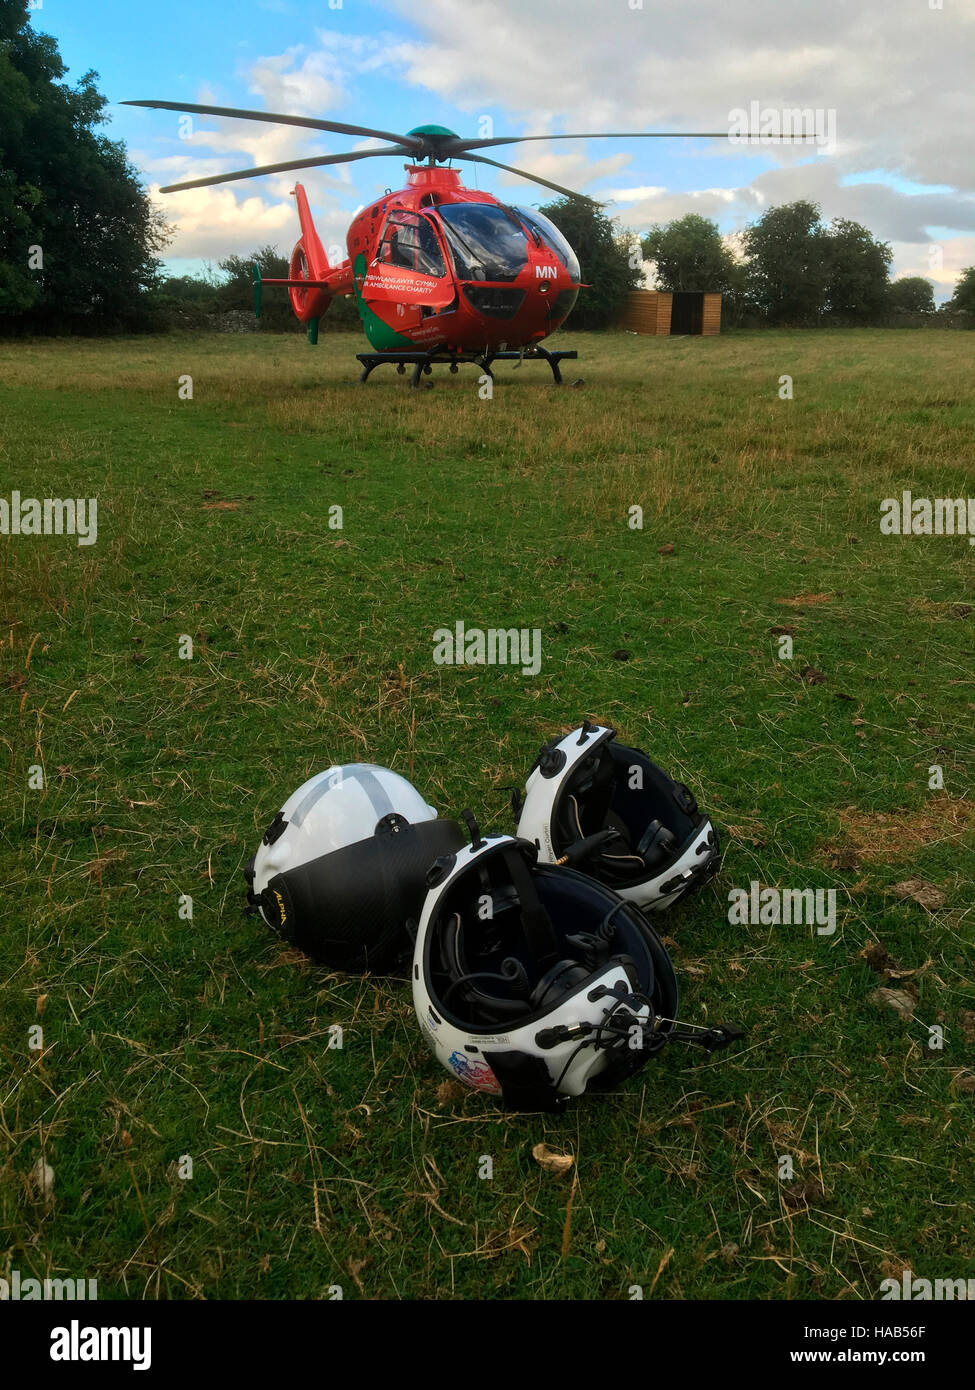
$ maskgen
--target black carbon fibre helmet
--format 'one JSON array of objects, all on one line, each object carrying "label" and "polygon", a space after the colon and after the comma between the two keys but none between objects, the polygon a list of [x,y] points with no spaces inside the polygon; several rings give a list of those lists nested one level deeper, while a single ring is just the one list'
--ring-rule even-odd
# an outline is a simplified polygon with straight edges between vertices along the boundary
[{"label": "black carbon fibre helmet", "polygon": [[285,803],[268,828],[257,851],[245,868],[249,903],[281,937],[323,964],[345,971],[386,971],[407,955],[412,945],[406,922],[417,918],[425,896],[425,873],[439,856],[455,850],[465,840],[461,828],[453,820],[441,819],[408,781],[393,771],[375,765],[353,764],[328,768],[303,784]]}]

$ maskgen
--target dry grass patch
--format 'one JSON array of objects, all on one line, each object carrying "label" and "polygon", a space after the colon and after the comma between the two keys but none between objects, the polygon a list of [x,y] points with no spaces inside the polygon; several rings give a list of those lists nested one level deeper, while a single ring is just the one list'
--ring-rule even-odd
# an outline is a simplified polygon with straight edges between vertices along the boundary
[{"label": "dry grass patch", "polygon": [[841,831],[840,838],[823,845],[820,851],[820,860],[833,866],[852,867],[853,862],[861,860],[887,861],[906,858],[937,843],[962,840],[975,823],[975,806],[963,798],[945,796],[933,797],[930,804],[922,809],[872,813],[865,813],[854,806],[845,808],[838,813]]}]

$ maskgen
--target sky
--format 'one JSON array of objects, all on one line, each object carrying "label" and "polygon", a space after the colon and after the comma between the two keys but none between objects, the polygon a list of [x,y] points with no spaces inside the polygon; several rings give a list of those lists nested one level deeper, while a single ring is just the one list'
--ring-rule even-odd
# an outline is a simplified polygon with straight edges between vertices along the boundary
[{"label": "sky", "polygon": [[[112,120],[106,133],[125,142],[132,160],[176,231],[164,257],[173,274],[190,273],[269,243],[287,253],[299,234],[291,191],[296,177],[305,185],[324,245],[343,249],[351,214],[385,189],[404,186],[403,160],[389,157],[165,195],[158,186],[218,172],[365,147],[374,141],[260,123],[127,108],[126,99],[160,99],[290,113],[399,132],[434,122],[462,134],[732,130],[740,110],[768,126],[795,107],[818,113],[819,143],[796,146],[705,140],[576,140],[501,147],[490,154],[606,202],[623,227],[638,232],[692,211],[713,218],[730,238],[769,207],[803,197],[820,204],[824,218],[855,219],[893,247],[893,276],[924,275],[944,301],[963,267],[975,264],[975,0],[656,0],[228,0],[39,0],[34,0],[33,26],[56,37],[71,82],[94,68]],[[513,176],[467,164],[464,182],[514,203],[541,205],[555,195]]]}]

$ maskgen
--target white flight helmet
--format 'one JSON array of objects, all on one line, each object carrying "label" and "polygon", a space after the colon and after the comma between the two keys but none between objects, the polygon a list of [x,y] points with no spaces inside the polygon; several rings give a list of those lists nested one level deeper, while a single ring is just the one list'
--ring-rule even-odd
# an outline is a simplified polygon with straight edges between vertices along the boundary
[{"label": "white flight helmet", "polygon": [[458,823],[441,818],[404,777],[388,769],[366,763],[331,767],[306,781],[286,802],[266,831],[256,853],[245,868],[249,903],[279,935],[316,959],[338,970],[383,972],[410,950],[407,921],[417,916],[425,894],[425,873],[437,858],[465,842]]},{"label": "white flight helmet", "polygon": [[417,929],[412,976],[414,1007],[425,1039],[450,1074],[471,1087],[499,1098],[509,1109],[553,1111],[588,1089],[609,1090],[634,1072],[671,1039],[700,1042],[709,1049],[725,1046],[741,1033],[736,1028],[676,1029],[677,983],[672,964],[658,935],[640,911],[591,878],[568,869],[538,864],[535,845],[503,835],[482,838],[467,812],[473,843],[439,859],[428,875],[429,890]]},{"label": "white flight helmet", "polygon": [[578,729],[543,746],[528,777],[524,802],[514,807],[519,815],[517,834],[537,844],[540,861],[575,865],[645,911],[667,908],[717,870],[721,855],[716,831],[687,787],[674,781],[640,751],[615,743],[615,730],[586,722]]}]

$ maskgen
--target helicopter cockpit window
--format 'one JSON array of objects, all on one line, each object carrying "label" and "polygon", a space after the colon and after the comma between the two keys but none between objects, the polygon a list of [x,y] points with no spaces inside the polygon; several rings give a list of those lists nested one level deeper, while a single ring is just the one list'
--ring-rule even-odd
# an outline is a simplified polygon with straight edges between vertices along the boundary
[{"label": "helicopter cockpit window", "polygon": [[517,219],[497,204],[477,203],[441,203],[438,211],[449,244],[458,278],[466,280],[511,282],[528,264],[528,244],[523,230]]},{"label": "helicopter cockpit window", "polygon": [[533,232],[537,234],[562,261],[574,282],[581,281],[581,272],[578,260],[570,244],[552,221],[539,211],[516,206],[511,209]]},{"label": "helicopter cockpit window", "polygon": [[378,257],[380,262],[440,278],[446,274],[446,268],[436,233],[428,220],[413,213],[397,212],[391,215],[385,227]]}]

